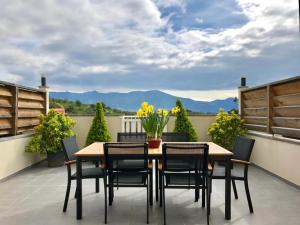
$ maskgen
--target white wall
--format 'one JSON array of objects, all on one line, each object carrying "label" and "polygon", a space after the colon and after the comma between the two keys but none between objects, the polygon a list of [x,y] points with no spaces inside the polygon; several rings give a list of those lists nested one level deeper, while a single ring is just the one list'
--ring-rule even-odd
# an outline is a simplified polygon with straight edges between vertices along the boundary
[{"label": "white wall", "polygon": [[273,137],[272,135],[264,134],[260,134],[256,135],[254,134],[250,134],[249,137],[256,140],[251,158],[251,161],[255,164],[269,171],[274,174],[299,186],[300,186],[300,162],[299,164],[300,156],[300,141],[277,137]]},{"label": "white wall", "polygon": [[31,138],[32,137],[27,135],[23,136],[19,135],[21,136],[17,136],[6,138],[1,138],[0,141],[0,180],[19,171],[36,163],[42,160],[42,159],[38,154],[26,153],[25,152],[25,147],[28,143]]}]

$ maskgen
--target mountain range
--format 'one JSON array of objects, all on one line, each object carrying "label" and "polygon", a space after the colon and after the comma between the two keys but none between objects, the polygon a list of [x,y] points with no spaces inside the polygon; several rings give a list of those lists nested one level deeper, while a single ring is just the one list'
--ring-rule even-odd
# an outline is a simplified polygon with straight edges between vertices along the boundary
[{"label": "mountain range", "polygon": [[148,103],[153,104],[157,108],[171,109],[175,104],[177,98],[182,100],[184,107],[194,112],[211,113],[217,113],[220,108],[224,108],[225,112],[233,109],[237,109],[237,102],[233,100],[236,98],[228,98],[223,100],[205,101],[198,101],[187,98],[177,97],[160,91],[154,90],[151,91],[134,91],[126,93],[110,92],[112,93],[102,93],[95,91],[79,93],[69,92],[50,92],[50,97],[57,99],[65,99],[73,101],[79,100],[81,102],[87,104],[94,104],[100,101],[105,103],[109,107],[126,111],[136,111],[140,106],[143,101],[147,101]]}]

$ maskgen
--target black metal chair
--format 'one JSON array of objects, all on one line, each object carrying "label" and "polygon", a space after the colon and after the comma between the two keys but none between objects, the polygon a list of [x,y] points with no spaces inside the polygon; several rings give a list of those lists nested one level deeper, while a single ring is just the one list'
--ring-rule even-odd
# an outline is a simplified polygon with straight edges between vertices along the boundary
[{"label": "black metal chair", "polygon": [[[188,142],[189,140],[189,135],[188,133],[168,132],[164,132],[162,135],[162,141],[165,142]],[[155,172],[155,176],[156,182],[155,181],[156,189],[157,191],[158,189],[158,179],[160,176],[158,169],[157,168]],[[156,201],[158,201],[158,194],[156,191]],[[160,206],[162,206],[161,195],[160,197]],[[156,165],[158,162],[159,164],[158,160],[155,160]]]},{"label": "black metal chair", "polygon": [[189,140],[189,134],[187,133],[168,132],[164,132],[163,134],[162,132],[162,141],[165,142],[188,142]]},{"label": "black metal chair", "polygon": [[[232,161],[231,159],[232,165],[232,170],[231,175],[232,185],[234,193],[235,199],[238,199],[238,196],[235,182],[236,180],[240,180],[244,181],[244,184],[250,213],[253,213],[253,208],[249,189],[248,180],[248,166],[251,164],[249,160],[250,160],[251,155],[255,140],[244,137],[237,136],[239,137],[236,137],[233,149],[233,153],[234,153]],[[224,167],[215,165],[212,170],[211,177],[213,179],[225,179],[225,169]],[[234,164],[240,164],[244,166],[244,169],[243,174],[239,173],[234,166]]]},{"label": "black metal chair", "polygon": [[[65,157],[65,164],[67,167],[67,172],[68,176],[67,187],[64,204],[63,208],[63,212],[66,212],[68,203],[69,196],[71,185],[71,181],[77,179],[77,174],[75,173],[72,174],[71,166],[72,164],[76,164],[76,158],[74,154],[75,152],[79,151],[79,149],[76,142],[76,137],[74,136],[72,137],[66,138],[61,141],[62,145],[62,147]],[[82,179],[95,179],[96,193],[100,192],[99,191],[99,179],[101,178],[105,178],[103,173],[105,173],[103,169],[99,167],[99,162],[95,162],[95,167],[87,168],[83,168],[82,171]],[[76,199],[77,188],[76,189],[75,193],[75,197]]]},{"label": "black metal chair", "polygon": [[[123,133],[119,132],[117,135],[117,140],[118,142],[133,143],[145,143],[146,141],[146,133],[137,133],[133,132],[129,133]],[[152,174],[150,177],[150,205],[153,205],[153,175],[152,160],[149,160],[149,168],[152,168]],[[130,167],[132,166],[131,164],[137,162],[134,162],[126,160],[119,160],[118,162],[120,166],[126,167]],[[118,187],[117,188],[118,190]]]},{"label": "black metal chair", "polygon": [[[149,177],[151,173],[150,169],[148,167],[148,143],[104,143],[104,149],[106,168],[107,173],[108,177],[108,182],[107,186],[109,190],[109,205],[112,205],[114,197],[113,187],[143,187],[147,189],[147,225],[149,222]],[[121,162],[125,160],[130,163],[125,165]],[[107,216],[105,214],[105,219]]]},{"label": "black metal chair", "polygon": [[166,224],[166,214],[165,193],[165,189],[191,189],[189,188],[195,189],[195,201],[198,201],[199,197],[199,189],[206,190],[207,220],[207,224],[209,224],[210,204],[210,183],[208,173],[208,156],[209,146],[206,144],[185,144],[181,143],[179,144],[165,143],[162,147],[162,164],[160,169],[161,171],[161,191],[163,206],[164,221],[164,225]]}]

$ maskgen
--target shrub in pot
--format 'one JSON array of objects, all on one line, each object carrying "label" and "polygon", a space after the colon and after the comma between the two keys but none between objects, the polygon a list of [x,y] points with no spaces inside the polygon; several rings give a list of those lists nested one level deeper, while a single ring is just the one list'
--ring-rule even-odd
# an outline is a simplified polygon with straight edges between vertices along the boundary
[{"label": "shrub in pot", "polygon": [[188,133],[189,135],[189,140],[190,142],[194,142],[198,140],[198,136],[191,122],[188,117],[187,112],[182,103],[181,100],[177,99],[176,102],[176,106],[178,109],[178,113],[176,113],[175,127],[174,128],[173,132],[182,133]]},{"label": "shrub in pot", "polygon": [[27,152],[38,153],[43,155],[47,155],[48,165],[49,167],[58,166],[62,166],[64,162],[64,156],[62,151],[61,140],[67,137],[73,136],[75,134],[72,130],[75,124],[75,123],[71,118],[55,111],[51,109],[47,115],[40,115],[39,120],[40,120],[39,125],[35,127],[35,134],[34,136],[26,147],[25,151]]},{"label": "shrub in pot", "polygon": [[92,122],[92,124],[88,133],[86,140],[86,145],[89,145],[95,142],[107,142],[111,141],[111,136],[108,130],[106,120],[105,121],[104,111],[102,103],[99,103],[99,101],[96,105],[96,113]]},{"label": "shrub in pot", "polygon": [[244,125],[244,120],[240,118],[240,116],[234,111],[230,112],[226,112],[222,109],[221,108],[219,112],[216,116],[216,120],[215,122],[211,124],[210,128],[208,129],[208,133],[211,138],[213,142],[231,151],[232,151],[234,143],[235,137],[238,136],[243,136],[246,134],[247,130]]}]

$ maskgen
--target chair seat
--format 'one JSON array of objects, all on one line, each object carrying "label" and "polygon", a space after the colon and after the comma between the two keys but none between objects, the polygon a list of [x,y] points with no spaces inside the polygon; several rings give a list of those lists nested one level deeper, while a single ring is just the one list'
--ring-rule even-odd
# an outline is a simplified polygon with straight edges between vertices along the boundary
[{"label": "chair seat", "polygon": [[137,184],[137,185],[141,184],[145,184],[146,182],[147,174],[146,172],[136,173],[127,173],[121,172],[117,174],[114,174],[113,181],[114,184],[123,185],[132,185]]},{"label": "chair seat", "polygon": [[[174,174],[170,173],[172,174],[165,174],[166,178],[166,184],[169,185],[182,185],[184,186],[195,185],[195,174],[193,173],[190,174],[186,173],[178,173]],[[204,183],[200,176],[199,185],[203,185]]]},{"label": "chair seat", "polygon": [[[83,168],[82,171],[82,179],[89,178],[100,178],[104,177],[104,172],[102,168],[96,167],[94,168]],[[74,173],[71,177],[74,179],[76,179],[77,175],[77,173]]]}]

